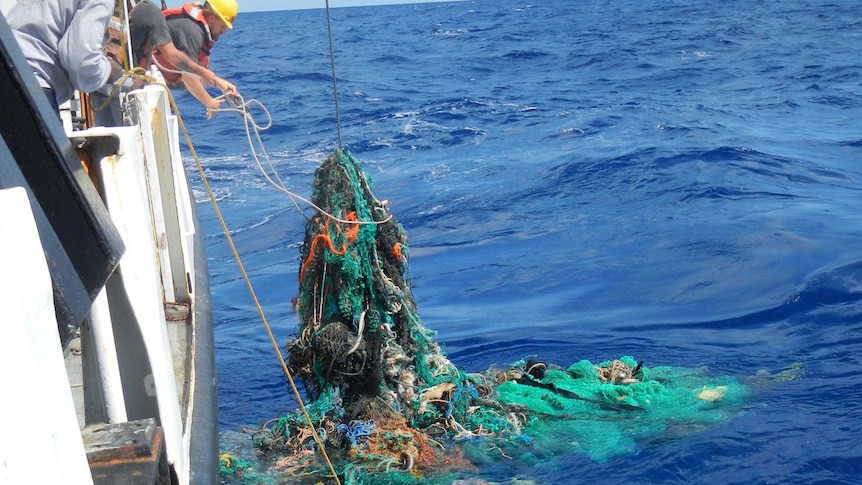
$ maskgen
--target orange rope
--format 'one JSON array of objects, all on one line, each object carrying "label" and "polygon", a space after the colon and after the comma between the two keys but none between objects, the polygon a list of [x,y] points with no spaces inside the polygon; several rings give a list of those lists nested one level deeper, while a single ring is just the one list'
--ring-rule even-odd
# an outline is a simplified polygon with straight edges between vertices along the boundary
[{"label": "orange rope", "polygon": [[[351,227],[345,233],[339,225],[335,225],[337,232],[346,234],[346,240],[341,245],[341,249],[336,249],[329,234],[330,220],[327,218],[324,231],[313,238],[310,246],[308,255],[302,266],[300,274],[300,281],[304,281],[304,276],[308,265],[314,256],[318,241],[323,240],[333,254],[340,255],[344,255],[346,251],[346,245],[355,241],[358,238],[359,224],[350,224]],[[347,221],[359,221],[354,210],[343,219]]]},{"label": "orange rope", "polygon": [[[359,230],[359,224],[350,224],[350,229],[347,230],[346,234],[348,243],[352,243],[357,239]],[[359,222],[355,211],[349,213],[345,218],[346,221],[350,221]]]}]

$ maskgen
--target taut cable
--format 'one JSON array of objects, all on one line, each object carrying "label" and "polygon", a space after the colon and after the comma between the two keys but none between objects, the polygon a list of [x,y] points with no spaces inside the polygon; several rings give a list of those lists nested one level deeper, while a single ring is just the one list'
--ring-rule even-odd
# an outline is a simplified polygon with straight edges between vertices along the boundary
[{"label": "taut cable", "polygon": [[335,65],[333,43],[330,15],[329,0],[326,0],[326,15],[329,45],[330,62],[331,66],[333,91],[334,105],[337,130],[338,140],[338,146],[343,149],[342,137],[337,90],[337,85]]}]

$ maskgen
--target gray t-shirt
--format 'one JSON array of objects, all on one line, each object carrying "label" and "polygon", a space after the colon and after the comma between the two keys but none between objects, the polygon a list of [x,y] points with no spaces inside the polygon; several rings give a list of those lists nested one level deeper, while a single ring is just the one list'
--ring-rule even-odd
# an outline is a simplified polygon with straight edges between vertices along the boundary
[{"label": "gray t-shirt", "polygon": [[134,6],[129,15],[130,34],[135,66],[139,63],[140,59],[150,55],[155,48],[171,41],[171,36],[165,19],[160,8],[150,1],[146,0]]},{"label": "gray t-shirt", "polygon": [[174,45],[196,63],[202,47],[209,43],[209,33],[198,23],[193,19],[185,15],[178,15],[167,19],[168,28],[170,32]]}]

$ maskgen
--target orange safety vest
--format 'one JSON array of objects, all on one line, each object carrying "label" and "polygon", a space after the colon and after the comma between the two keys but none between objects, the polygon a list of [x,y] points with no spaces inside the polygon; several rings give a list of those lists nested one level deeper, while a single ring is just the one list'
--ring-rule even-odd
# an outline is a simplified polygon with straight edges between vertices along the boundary
[{"label": "orange safety vest", "polygon": [[[207,24],[203,14],[203,10],[198,4],[188,3],[180,7],[163,10],[163,14],[167,20],[176,17],[184,15],[196,21],[205,34],[205,41],[202,45],[198,54],[197,60],[197,64],[203,67],[208,67],[210,51],[214,44]],[[177,85],[181,80],[181,75],[177,73],[172,72],[162,69],[162,73],[168,85]],[[180,70],[167,61],[157,48],[154,55],[159,65],[172,70]]]}]

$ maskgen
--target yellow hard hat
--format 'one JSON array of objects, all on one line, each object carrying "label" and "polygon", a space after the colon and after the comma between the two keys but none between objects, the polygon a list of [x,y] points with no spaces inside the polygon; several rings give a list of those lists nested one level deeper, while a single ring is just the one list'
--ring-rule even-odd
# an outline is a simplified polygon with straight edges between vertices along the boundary
[{"label": "yellow hard hat", "polygon": [[207,0],[205,5],[223,20],[228,28],[233,29],[232,24],[238,12],[238,5],[236,0]]}]

